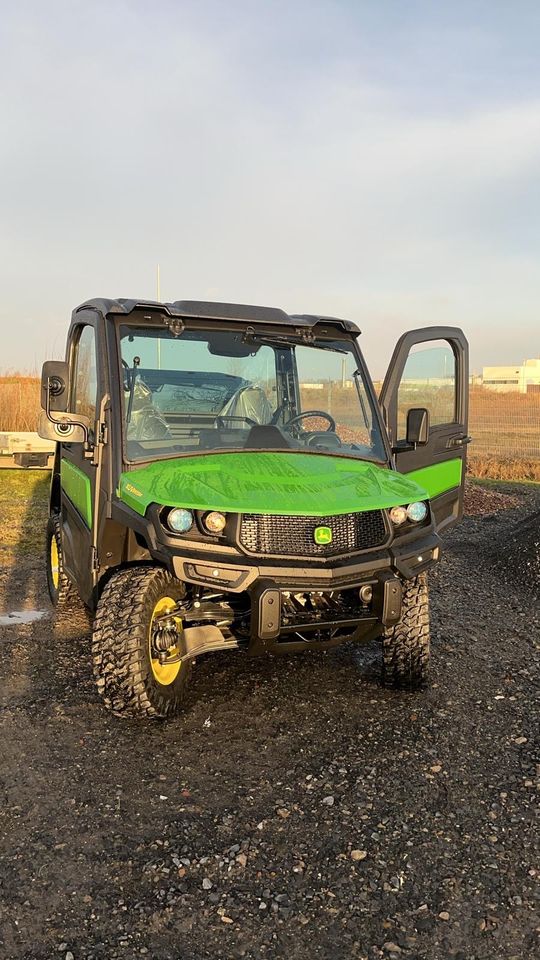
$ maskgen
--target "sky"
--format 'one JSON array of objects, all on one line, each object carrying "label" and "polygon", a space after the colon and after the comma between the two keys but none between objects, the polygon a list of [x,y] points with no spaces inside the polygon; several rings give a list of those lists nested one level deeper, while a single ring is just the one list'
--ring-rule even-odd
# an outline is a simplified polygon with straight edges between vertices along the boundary
[{"label": "sky", "polygon": [[62,356],[71,309],[91,296],[156,298],[156,264],[160,264],[162,300],[209,299],[279,306],[289,312],[313,312],[352,318],[363,330],[361,344],[375,379],[382,375],[397,337],[408,328],[437,324],[461,325],[470,339],[472,369],[540,356],[540,9],[537,0],[458,0],[444,4],[429,0],[121,0],[0,0],[0,370],[37,369],[46,358]]}]

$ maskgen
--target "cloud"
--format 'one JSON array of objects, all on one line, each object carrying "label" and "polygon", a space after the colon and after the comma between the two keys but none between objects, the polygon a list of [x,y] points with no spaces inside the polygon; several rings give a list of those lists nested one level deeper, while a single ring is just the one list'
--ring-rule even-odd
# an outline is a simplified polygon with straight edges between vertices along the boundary
[{"label": "cloud", "polygon": [[[0,323],[8,325],[15,315],[34,343],[38,360],[52,340],[61,343],[71,307],[91,295],[153,296],[155,263],[161,262],[163,295],[170,298],[203,296],[275,304],[291,310],[315,310],[352,316],[366,329],[365,342],[376,366],[381,368],[395,338],[406,326],[445,321],[469,326],[477,359],[506,359],[505,334],[512,321],[517,357],[532,350],[538,303],[540,100],[525,96],[430,101],[420,83],[437,54],[450,63],[450,51],[433,47],[433,28],[424,26],[416,50],[402,41],[414,35],[414,24],[399,27],[402,62],[395,59],[388,21],[355,17],[352,6],[322,3],[276,6],[160,3],[152,12],[144,3],[57,4],[22,7],[9,23],[2,61],[3,83],[13,94],[3,103],[0,173],[5,190],[0,256],[3,295]],[[25,349],[11,336],[0,364],[20,363]],[[493,53],[478,24],[467,55]]]}]

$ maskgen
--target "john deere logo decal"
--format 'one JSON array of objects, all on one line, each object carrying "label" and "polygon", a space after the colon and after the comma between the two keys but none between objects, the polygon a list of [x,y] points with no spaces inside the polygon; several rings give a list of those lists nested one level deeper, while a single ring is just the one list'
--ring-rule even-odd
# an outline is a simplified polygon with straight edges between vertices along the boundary
[{"label": "john deere logo decal", "polygon": [[332,543],[333,536],[331,528],[327,526],[320,526],[315,528],[314,533],[314,540],[317,545],[326,545]]}]

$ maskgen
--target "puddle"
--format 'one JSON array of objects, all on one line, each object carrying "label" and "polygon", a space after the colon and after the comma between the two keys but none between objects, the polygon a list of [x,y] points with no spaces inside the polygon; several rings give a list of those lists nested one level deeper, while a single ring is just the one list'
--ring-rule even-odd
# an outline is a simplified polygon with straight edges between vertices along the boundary
[{"label": "puddle", "polygon": [[6,614],[0,615],[0,626],[5,626],[31,623],[46,616],[46,611],[28,610],[21,611],[16,611]]}]

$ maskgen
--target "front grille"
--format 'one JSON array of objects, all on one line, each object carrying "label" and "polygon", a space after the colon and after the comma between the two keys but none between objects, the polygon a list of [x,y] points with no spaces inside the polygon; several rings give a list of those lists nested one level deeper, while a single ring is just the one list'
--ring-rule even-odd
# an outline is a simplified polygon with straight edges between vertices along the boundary
[{"label": "front grille", "polygon": [[[288,516],[284,515],[272,516],[264,514],[246,514],[242,516],[239,537],[240,544],[248,552],[261,555],[307,557],[327,557],[357,552],[380,546],[386,542],[388,535],[382,510],[374,510],[358,513],[335,516],[313,517]],[[314,538],[315,529],[321,526],[329,527],[332,532],[332,542],[324,545],[316,544]]]}]

